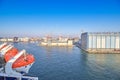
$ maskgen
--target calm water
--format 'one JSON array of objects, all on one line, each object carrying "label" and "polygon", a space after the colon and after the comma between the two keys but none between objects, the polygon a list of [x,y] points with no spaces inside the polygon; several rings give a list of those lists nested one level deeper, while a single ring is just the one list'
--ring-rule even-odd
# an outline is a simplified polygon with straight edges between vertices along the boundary
[{"label": "calm water", "polygon": [[37,44],[33,43],[15,43],[14,45],[21,50],[21,49],[25,49],[28,51],[26,52],[32,53],[35,57],[36,61],[31,68],[29,74],[34,75],[39,77],[39,80],[120,80],[120,54],[88,54],[79,49],[80,48],[74,47],[54,47],[46,47],[38,46]]}]

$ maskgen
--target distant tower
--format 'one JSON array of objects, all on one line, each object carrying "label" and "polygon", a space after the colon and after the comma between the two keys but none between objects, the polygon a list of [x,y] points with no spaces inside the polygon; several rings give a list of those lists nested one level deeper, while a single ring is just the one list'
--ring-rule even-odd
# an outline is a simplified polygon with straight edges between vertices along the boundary
[{"label": "distant tower", "polygon": [[18,42],[18,37],[14,37],[14,42]]},{"label": "distant tower", "polygon": [[84,31],[82,28],[80,31],[80,40],[81,38],[81,34],[85,32]]}]

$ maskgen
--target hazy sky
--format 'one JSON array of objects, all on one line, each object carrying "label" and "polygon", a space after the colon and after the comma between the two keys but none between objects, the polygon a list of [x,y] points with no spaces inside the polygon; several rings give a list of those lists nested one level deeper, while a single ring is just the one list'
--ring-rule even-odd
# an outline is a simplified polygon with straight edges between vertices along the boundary
[{"label": "hazy sky", "polygon": [[120,33],[120,0],[0,0],[0,35],[1,37],[8,36],[38,36],[46,34],[64,34],[62,35],[80,34],[81,30],[85,31],[86,32],[93,32],[102,31],[100,32],[109,31],[119,31]]}]

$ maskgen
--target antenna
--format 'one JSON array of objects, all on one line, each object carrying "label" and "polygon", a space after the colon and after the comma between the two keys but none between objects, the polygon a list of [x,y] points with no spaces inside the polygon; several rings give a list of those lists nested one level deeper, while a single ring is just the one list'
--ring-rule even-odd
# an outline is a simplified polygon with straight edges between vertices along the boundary
[{"label": "antenna", "polygon": [[81,34],[85,32],[83,31],[85,30],[81,29]]}]

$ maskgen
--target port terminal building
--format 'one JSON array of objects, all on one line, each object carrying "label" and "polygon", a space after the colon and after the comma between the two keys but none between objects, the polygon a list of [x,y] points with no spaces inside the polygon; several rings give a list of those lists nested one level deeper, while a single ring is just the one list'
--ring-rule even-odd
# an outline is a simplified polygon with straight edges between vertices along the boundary
[{"label": "port terminal building", "polygon": [[86,51],[90,53],[120,53],[120,32],[84,32],[86,33],[82,33],[81,36],[81,48]]}]

